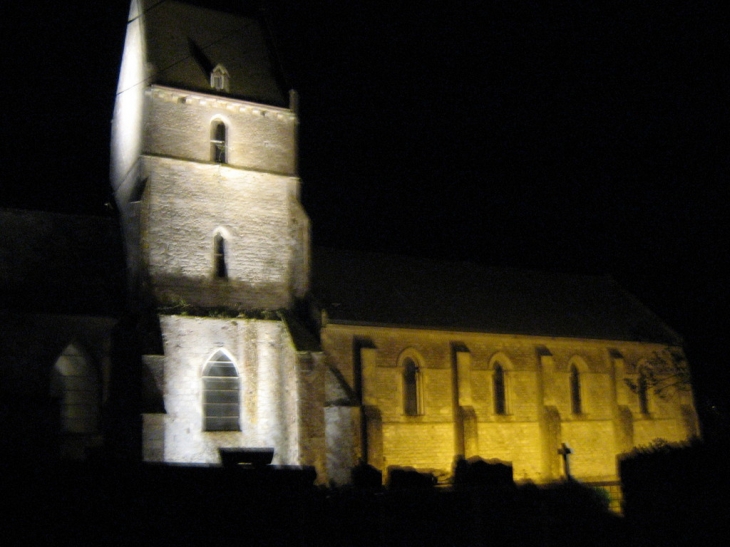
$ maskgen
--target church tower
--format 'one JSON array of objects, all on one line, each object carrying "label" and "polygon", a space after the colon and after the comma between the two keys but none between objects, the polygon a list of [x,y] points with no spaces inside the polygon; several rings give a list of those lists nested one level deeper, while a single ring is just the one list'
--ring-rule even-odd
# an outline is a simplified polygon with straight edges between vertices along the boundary
[{"label": "church tower", "polygon": [[144,407],[155,411],[144,414],[143,451],[146,460],[200,463],[218,461],[218,448],[273,447],[277,463],[318,465],[323,455],[320,355],[306,336],[292,336],[298,330],[292,309],[307,294],[309,278],[309,221],[299,201],[300,181],[297,175],[297,120],[295,92],[285,93],[264,26],[258,15],[216,12],[177,1],[132,0],[114,113],[112,136],[111,179],[123,226],[129,277],[130,305],[137,312],[151,314],[159,321],[161,351],[143,350],[148,399]]}]

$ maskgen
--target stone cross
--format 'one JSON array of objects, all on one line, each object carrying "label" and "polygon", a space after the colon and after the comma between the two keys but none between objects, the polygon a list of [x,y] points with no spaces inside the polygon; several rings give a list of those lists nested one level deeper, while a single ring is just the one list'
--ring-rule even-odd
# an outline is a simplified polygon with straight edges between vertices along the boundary
[{"label": "stone cross", "polygon": [[573,451],[566,443],[562,443],[560,447],[557,452],[563,458],[564,472],[566,479],[571,479],[570,466],[570,462],[569,458]]}]

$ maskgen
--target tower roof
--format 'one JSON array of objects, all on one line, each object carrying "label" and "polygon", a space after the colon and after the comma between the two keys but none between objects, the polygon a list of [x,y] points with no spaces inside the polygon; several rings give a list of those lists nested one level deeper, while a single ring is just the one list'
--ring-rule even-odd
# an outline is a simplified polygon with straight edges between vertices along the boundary
[{"label": "tower roof", "polygon": [[[219,65],[230,75],[226,95],[276,106],[287,106],[287,95],[283,87],[283,76],[274,57],[264,23],[258,15],[241,15],[215,11],[180,2],[152,0],[140,0],[141,13],[144,18],[146,51],[150,82],[177,88],[206,93],[222,93],[211,86],[211,72]],[[133,8],[131,18],[137,16]]]}]

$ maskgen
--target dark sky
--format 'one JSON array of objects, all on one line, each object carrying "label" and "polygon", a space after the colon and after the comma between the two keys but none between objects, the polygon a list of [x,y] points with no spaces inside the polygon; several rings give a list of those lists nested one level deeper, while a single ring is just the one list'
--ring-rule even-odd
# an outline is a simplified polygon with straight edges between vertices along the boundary
[{"label": "dark sky", "polygon": [[[686,338],[698,381],[713,387],[729,385],[730,375],[725,369],[725,316],[728,310],[728,240],[722,228],[727,219],[728,143],[728,24],[719,1],[645,2],[618,0],[396,2],[315,0],[272,0],[271,14],[283,64],[301,99],[301,168],[304,204],[311,217],[315,244],[511,266],[612,275]],[[108,199],[108,153],[110,122],[128,7],[127,0],[55,2],[24,0],[2,19],[2,166],[0,170],[0,205],[103,215]]]}]

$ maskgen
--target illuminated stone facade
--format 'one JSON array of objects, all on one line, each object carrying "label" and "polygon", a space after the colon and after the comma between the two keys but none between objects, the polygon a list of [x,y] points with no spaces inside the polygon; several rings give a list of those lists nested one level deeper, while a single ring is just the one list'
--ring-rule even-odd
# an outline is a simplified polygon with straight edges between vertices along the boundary
[{"label": "illuminated stone facade", "polygon": [[[671,389],[659,396],[649,391],[647,413],[640,406],[639,396],[624,380],[638,380],[638,365],[666,350],[663,344],[494,334],[384,326],[348,325],[332,323],[322,328],[322,343],[328,359],[341,374],[327,376],[328,418],[341,428],[350,426],[353,439],[366,434],[366,461],[382,470],[392,465],[449,473],[456,455],[496,458],[513,464],[515,478],[543,482],[564,477],[558,449],[564,442],[572,449],[571,466],[573,475],[584,480],[615,480],[617,476],[617,455],[659,438],[679,442],[698,433],[691,392]],[[346,483],[349,469],[362,454],[356,445],[348,452],[336,450],[337,436],[331,437],[330,478]],[[420,410],[415,416],[407,414],[404,357],[411,354],[418,363]],[[500,411],[496,400],[495,369],[498,364],[504,371],[504,408]],[[362,405],[347,406],[349,387],[362,393]],[[571,383],[571,366],[578,371],[578,383]]]},{"label": "illuminated stone facade", "polygon": [[[198,9],[172,2],[145,15],[142,3],[132,2],[115,110],[112,135],[112,184],[122,216],[133,290],[141,289],[140,298],[153,297],[158,303],[171,300],[206,306],[237,306],[243,309],[288,308],[307,292],[309,222],[298,200],[300,182],[296,175],[296,114],[287,103],[289,98],[271,91],[265,85],[233,86],[242,96],[271,95],[269,104],[261,104],[209,88],[199,91],[197,80],[175,62],[175,69],[184,71],[179,77],[157,67],[183,56],[193,66],[188,70],[199,77],[204,68],[188,52],[192,45],[210,40],[210,34],[250,38],[256,44],[262,41],[258,21]],[[220,41],[199,55],[219,55],[233,67],[245,62],[234,48],[249,45]],[[214,273],[216,235],[224,239],[226,274]],[[231,78],[249,78],[247,71],[233,72]],[[188,88],[181,89],[162,85],[179,81]],[[208,26],[200,24],[196,17],[207,21]],[[220,128],[222,141],[216,140]]]},{"label": "illuminated stone facade", "polygon": [[[208,463],[219,461],[218,447],[274,447],[276,463],[322,465],[324,430],[321,354],[302,349],[279,310],[288,310],[308,292],[309,221],[299,202],[299,180],[296,175],[297,116],[289,97],[272,84],[275,67],[271,66],[257,18],[230,16],[170,1],[159,6],[133,0],[119,82],[112,138],[112,180],[124,227],[133,304],[145,315],[153,311],[161,336],[160,347],[143,350],[149,399],[143,421],[143,455],[149,461]],[[309,409],[310,401],[316,401],[318,412]]]},{"label": "illuminated stone facade", "polygon": [[[349,482],[349,470],[361,460],[384,470],[393,464],[448,474],[456,456],[498,458],[513,463],[515,478],[548,481],[563,475],[558,449],[564,442],[573,449],[572,473],[581,479],[615,479],[617,454],[659,437],[674,442],[698,433],[691,392],[667,391],[664,398],[630,390],[624,380],[637,380],[641,366],[665,351],[681,352],[678,338],[635,303],[605,314],[591,297],[562,308],[552,286],[529,283],[521,293],[511,281],[502,301],[478,305],[479,294],[500,294],[500,286],[476,275],[477,282],[453,283],[450,294],[467,300],[440,305],[433,291],[449,284],[428,282],[401,305],[418,310],[409,317],[386,313],[376,297],[370,298],[358,276],[364,269],[352,265],[333,277],[357,303],[310,288],[309,223],[299,201],[296,152],[296,95],[280,93],[258,19],[212,12],[174,2],[154,3],[132,0],[112,133],[112,184],[122,217],[132,309],[153,321],[139,324],[145,384],[142,449],[145,461],[219,463],[219,448],[273,447],[276,463],[314,465],[321,481]],[[369,277],[378,281],[374,291],[392,307],[403,298],[395,278],[375,269]],[[648,337],[619,327],[636,323],[652,325]],[[511,310],[523,310],[504,324],[489,322]],[[551,322],[550,314],[574,321],[567,326]],[[418,266],[402,268],[428,278]],[[471,321],[467,307],[481,311]],[[625,297],[606,299],[609,308]],[[537,296],[548,300],[524,307]]]},{"label": "illuminated stone facade", "polygon": [[[321,405],[323,380],[321,363],[314,358],[304,359],[297,352],[284,322],[272,320],[220,319],[205,317],[161,316],[161,325],[164,338],[164,357],[147,356],[146,365],[158,376],[157,381],[164,391],[165,415],[145,414],[144,458],[148,461],[164,461],[194,463],[219,461],[218,448],[223,447],[276,447],[276,462],[312,465],[323,469],[324,435]],[[237,368],[240,399],[238,407],[239,428],[229,431],[205,431],[202,374],[206,363],[221,350]],[[317,405],[310,409],[312,401]]]}]

